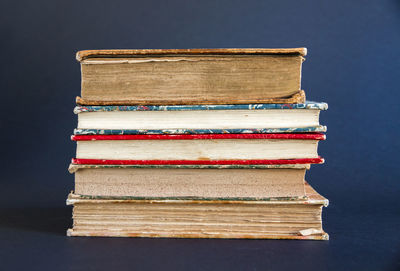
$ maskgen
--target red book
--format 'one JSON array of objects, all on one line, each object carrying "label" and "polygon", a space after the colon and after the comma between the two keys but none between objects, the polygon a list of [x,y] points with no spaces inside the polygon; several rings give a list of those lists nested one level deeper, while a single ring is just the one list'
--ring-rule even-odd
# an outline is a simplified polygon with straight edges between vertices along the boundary
[{"label": "red book", "polygon": [[75,135],[71,138],[77,142],[77,157],[73,160],[73,164],[97,164],[112,165],[125,164],[138,165],[142,164],[153,165],[161,164],[172,165],[252,165],[300,164],[323,163],[323,159],[318,156],[317,149],[318,140],[325,140],[325,135],[320,133],[300,134],[281,134],[191,134],[171,135],[167,134],[157,135]]},{"label": "red book", "polygon": [[197,160],[116,160],[94,159],[85,159],[73,158],[72,161],[73,164],[77,164],[84,165],[88,164],[107,165],[279,165],[302,164],[319,164],[324,162],[324,159],[320,157],[316,158],[290,159],[261,160]]}]

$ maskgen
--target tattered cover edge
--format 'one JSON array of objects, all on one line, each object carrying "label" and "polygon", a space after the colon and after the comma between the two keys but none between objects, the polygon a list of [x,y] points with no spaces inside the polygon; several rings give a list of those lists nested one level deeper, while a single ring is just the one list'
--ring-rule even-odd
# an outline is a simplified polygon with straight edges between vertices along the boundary
[{"label": "tattered cover edge", "polygon": [[82,231],[71,229],[67,229],[67,236],[74,237],[74,236],[89,237],[136,237],[159,238],[199,238],[222,239],[267,239],[308,240],[329,240],[329,235],[324,231],[320,234],[306,236],[296,235],[280,235],[251,233],[243,234],[217,233],[212,232],[208,233],[207,232],[197,233],[183,233],[172,232],[168,233],[146,232],[145,231],[141,232],[119,231],[120,232],[106,231]]},{"label": "tattered cover edge", "polygon": [[320,126],[309,127],[287,128],[259,128],[237,129],[80,129],[78,128],[74,129],[73,135],[134,135],[139,134],[143,135],[170,134],[237,134],[241,133],[246,134],[271,133],[303,133],[326,132],[328,127],[319,125]]},{"label": "tattered cover edge", "polygon": [[76,106],[73,111],[75,115],[76,114],[88,112],[94,112],[135,111],[195,111],[232,110],[284,110],[292,109],[315,110],[328,110],[328,104],[323,102],[304,101],[306,103],[292,104],[223,104],[217,105],[213,104],[195,105],[142,105],[138,106],[132,105],[123,105],[117,106],[107,105],[103,106],[99,105],[87,106]]},{"label": "tattered cover edge", "polygon": [[75,164],[71,163],[68,169],[69,173],[74,173],[80,169],[87,169],[110,168],[146,168],[169,169],[282,169],[310,169],[310,164],[300,164],[266,165],[145,165],[147,164],[141,165],[110,165],[88,164]]},{"label": "tattered cover edge", "polygon": [[242,201],[251,202],[286,202],[293,201],[302,202],[308,200],[307,196],[299,197],[271,197],[269,198],[253,197],[205,197],[185,196],[175,197],[171,196],[167,197],[152,197],[130,196],[105,196],[91,195],[75,194],[72,192],[70,193],[74,195],[80,200],[101,200],[112,201],[116,200],[123,201],[136,201],[134,202],[144,201],[154,203],[160,201],[181,201],[179,202],[185,201],[185,204],[196,201],[197,205],[197,201],[218,202],[216,203],[226,202],[230,203],[235,202],[244,202]]},{"label": "tattered cover edge", "polygon": [[245,133],[233,134],[227,133],[229,134],[143,134],[109,135],[72,135],[70,140],[77,141],[84,141],[107,140],[214,140],[237,139],[249,139],[290,140],[326,140],[326,135],[322,133],[273,133],[251,134]]},{"label": "tattered cover edge", "polygon": [[66,203],[68,205],[72,205],[82,203],[98,204],[101,203],[148,203],[177,204],[251,204],[268,204],[296,204],[317,205],[321,205],[327,207],[329,203],[327,199],[318,193],[305,181],[305,187],[306,197],[304,198],[293,197],[285,198],[267,198],[263,199],[251,198],[191,198],[179,197],[173,198],[169,197],[161,198],[149,198],[127,197],[114,197],[92,196],[88,196],[78,195],[71,192],[68,196]]},{"label": "tattered cover edge", "polygon": [[90,58],[106,58],[129,57],[134,57],[150,55],[154,56],[155,55],[264,55],[277,54],[306,56],[307,52],[307,48],[302,47],[300,48],[222,48],[210,49],[206,48],[186,49],[111,49],[89,50],[84,50],[76,52],[76,59],[79,61]]},{"label": "tattered cover edge", "polygon": [[305,93],[302,89],[298,92],[289,97],[283,98],[256,99],[252,99],[244,100],[243,98],[239,99],[204,100],[200,100],[196,99],[192,100],[188,100],[188,99],[184,101],[180,100],[167,101],[163,100],[157,100],[150,98],[146,100],[97,100],[85,99],[78,96],[76,98],[76,104],[81,105],[141,105],[189,105],[226,104],[236,103],[237,104],[247,104],[256,103],[263,104],[267,103],[274,104],[290,104],[305,103],[306,99]]}]

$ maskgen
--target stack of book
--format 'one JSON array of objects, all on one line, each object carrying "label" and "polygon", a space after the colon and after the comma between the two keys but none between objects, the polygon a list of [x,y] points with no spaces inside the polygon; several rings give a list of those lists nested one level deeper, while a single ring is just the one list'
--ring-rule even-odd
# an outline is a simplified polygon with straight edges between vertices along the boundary
[{"label": "stack of book", "polygon": [[74,111],[78,118],[78,125],[71,139],[77,142],[77,151],[69,169],[75,176],[75,191],[68,196],[67,203],[73,205],[73,228],[67,231],[70,236],[188,237],[212,238],[329,239],[322,228],[321,211],[329,202],[305,183],[305,175],[311,164],[319,164],[324,162],[317,152],[318,141],[325,139],[326,127],[319,124],[319,112],[328,108],[326,103],[307,102],[301,86],[301,66],[307,52],[305,48],[290,49],[207,49],[163,50],[93,50],[77,52],[77,59],[81,62],[82,80],[82,91]]}]

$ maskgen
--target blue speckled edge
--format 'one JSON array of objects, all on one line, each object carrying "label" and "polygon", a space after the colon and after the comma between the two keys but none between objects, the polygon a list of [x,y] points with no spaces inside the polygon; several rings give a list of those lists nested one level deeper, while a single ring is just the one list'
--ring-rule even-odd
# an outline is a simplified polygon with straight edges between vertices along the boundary
[{"label": "blue speckled edge", "polygon": [[326,132],[327,128],[326,126],[317,126],[313,127],[289,128],[271,128],[249,129],[128,129],[124,130],[120,129],[74,129],[74,135],[124,135],[147,134],[230,134],[228,133],[237,134],[267,133],[299,133],[322,132]]},{"label": "blue speckled edge", "polygon": [[119,111],[187,111],[210,110],[255,110],[278,109],[303,109],[320,110],[324,110],[328,109],[328,104],[309,101],[307,101],[303,104],[245,104],[223,105],[174,105],[140,106],[79,106],[75,107],[74,112],[76,114],[87,112],[96,112]]}]

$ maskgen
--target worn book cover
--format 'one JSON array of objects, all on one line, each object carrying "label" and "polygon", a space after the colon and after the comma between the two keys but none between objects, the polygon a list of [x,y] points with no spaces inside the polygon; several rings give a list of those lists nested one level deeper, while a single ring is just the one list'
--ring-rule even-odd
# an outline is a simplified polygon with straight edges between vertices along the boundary
[{"label": "worn book cover", "polygon": [[275,197],[305,197],[304,182],[306,170],[310,168],[310,164],[264,165],[150,165],[146,164],[140,165],[71,164],[69,169],[71,173],[75,173],[75,193],[80,195],[126,197],[170,197],[193,198],[256,198],[261,199]]},{"label": "worn book cover", "polygon": [[155,49],[133,50],[89,50],[77,52],[77,59],[81,65],[82,82],[81,87],[81,97],[77,97],[77,103],[83,105],[166,105],[189,104],[233,104],[260,103],[301,103],[305,101],[305,93],[301,89],[301,68],[307,48],[276,49],[254,48],[245,49]]},{"label": "worn book cover", "polygon": [[68,230],[67,235],[72,236],[142,237],[197,238],[235,238],[258,239],[289,239],[312,240],[328,240],[328,236],[322,228],[322,207],[328,205],[328,200],[321,196],[306,183],[306,198],[296,198],[234,199],[228,199],[208,198],[198,199],[166,197],[150,198],[85,196],[70,193],[66,204],[74,205],[73,214],[73,228]]}]

